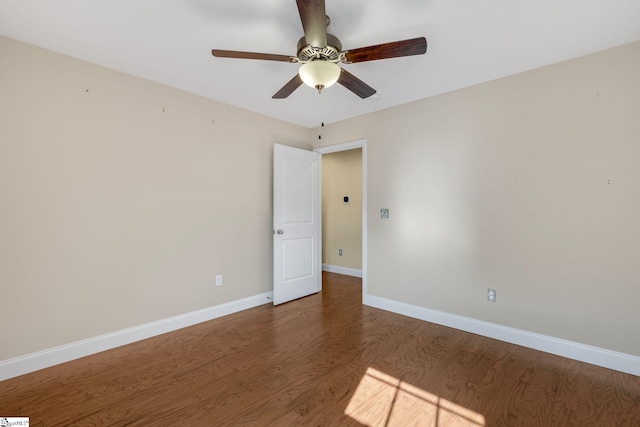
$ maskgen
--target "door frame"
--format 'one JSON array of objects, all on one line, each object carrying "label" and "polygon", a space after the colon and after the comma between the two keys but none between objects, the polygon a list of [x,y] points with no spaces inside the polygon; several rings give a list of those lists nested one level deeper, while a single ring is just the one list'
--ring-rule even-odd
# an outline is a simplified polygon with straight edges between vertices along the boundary
[{"label": "door frame", "polygon": [[[367,292],[367,210],[367,164],[366,147],[367,143],[366,139],[357,140],[323,147],[315,148],[313,151],[321,155],[360,148],[362,156],[362,304],[365,303]],[[322,263],[322,253],[320,253],[320,263]],[[322,208],[320,213],[322,222]]]}]

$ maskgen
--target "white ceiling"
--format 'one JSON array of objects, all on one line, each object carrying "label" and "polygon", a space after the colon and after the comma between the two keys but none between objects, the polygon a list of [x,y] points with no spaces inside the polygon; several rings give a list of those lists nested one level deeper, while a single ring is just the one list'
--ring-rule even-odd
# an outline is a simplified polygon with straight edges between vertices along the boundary
[{"label": "white ceiling", "polygon": [[25,42],[192,93],[308,127],[332,122],[498,78],[635,41],[640,40],[640,0],[326,0],[326,10],[331,19],[329,31],[340,39],[345,50],[425,35],[429,44],[426,55],[342,65],[347,70],[378,90],[379,96],[363,100],[339,85],[327,89],[320,95],[313,89],[301,85],[288,99],[275,100],[270,97],[296,74],[298,65],[283,62],[214,58],[210,52],[212,48],[295,55],[297,41],[303,34],[295,0],[0,0],[0,35]]}]

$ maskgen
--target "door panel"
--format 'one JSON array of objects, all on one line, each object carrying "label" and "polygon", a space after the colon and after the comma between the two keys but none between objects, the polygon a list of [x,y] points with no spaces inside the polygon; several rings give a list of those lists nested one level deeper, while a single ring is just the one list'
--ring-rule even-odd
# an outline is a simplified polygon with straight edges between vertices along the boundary
[{"label": "door panel", "polygon": [[274,248],[274,304],[280,304],[321,291],[321,259],[320,184],[320,155],[313,152],[276,144],[274,148]]}]

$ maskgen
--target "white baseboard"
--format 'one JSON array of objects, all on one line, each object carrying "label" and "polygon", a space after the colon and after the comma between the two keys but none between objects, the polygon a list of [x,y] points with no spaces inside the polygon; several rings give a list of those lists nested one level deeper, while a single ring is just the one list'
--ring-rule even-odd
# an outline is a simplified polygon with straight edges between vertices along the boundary
[{"label": "white baseboard", "polygon": [[364,304],[373,307],[465,331],[549,353],[634,375],[640,376],[640,357],[561,339],[462,316],[452,314],[366,294]]},{"label": "white baseboard", "polygon": [[[492,338],[630,374],[640,376],[640,357],[513,328],[374,296],[366,294],[364,303],[369,306]],[[272,293],[269,292],[138,326],[91,338],[7,360],[0,361],[0,381],[138,341],[268,303],[272,302]]]},{"label": "white baseboard", "polygon": [[237,312],[272,302],[272,291],[250,297],[191,312],[114,332],[14,358],[0,361],[0,381],[100,352],[200,323]]},{"label": "white baseboard", "polygon": [[322,270],[328,272],[346,275],[361,278],[363,277],[362,270],[344,267],[326,264],[322,264]]}]

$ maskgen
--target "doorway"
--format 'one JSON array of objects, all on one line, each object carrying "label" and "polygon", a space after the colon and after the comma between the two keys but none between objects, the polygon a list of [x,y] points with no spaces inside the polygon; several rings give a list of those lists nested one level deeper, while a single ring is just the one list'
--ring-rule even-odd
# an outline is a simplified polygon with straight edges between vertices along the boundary
[{"label": "doorway", "polygon": [[[331,195],[332,199],[325,207],[325,188],[322,189],[323,197],[322,216],[324,224],[326,220],[331,220],[331,215],[341,211],[344,215],[339,220],[347,223],[330,228],[332,233],[349,233],[349,223],[354,224],[353,217],[354,211],[360,212],[361,220],[357,222],[361,225],[361,233],[353,233],[352,228],[350,239],[332,239],[343,243],[333,243],[325,242],[325,231],[323,231],[323,270],[350,275],[362,278],[362,302],[364,302],[367,291],[366,283],[367,273],[367,230],[366,169],[366,139],[319,148],[313,150],[323,156],[323,164],[326,155],[335,153],[348,152],[355,154],[360,153],[361,169],[361,177],[351,175],[349,179],[360,179],[361,186],[351,186],[351,188],[360,188],[360,194],[341,194],[340,185],[334,187]],[[359,250],[354,250],[354,236],[360,237]],[[360,268],[355,264],[354,258],[360,258]],[[333,262],[330,260],[342,260],[348,260],[344,262]],[[361,206],[353,205],[358,202]],[[347,266],[335,265],[333,264],[342,264]],[[327,177],[322,177],[323,182]],[[341,248],[343,244],[348,246]]]}]

